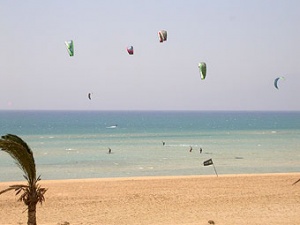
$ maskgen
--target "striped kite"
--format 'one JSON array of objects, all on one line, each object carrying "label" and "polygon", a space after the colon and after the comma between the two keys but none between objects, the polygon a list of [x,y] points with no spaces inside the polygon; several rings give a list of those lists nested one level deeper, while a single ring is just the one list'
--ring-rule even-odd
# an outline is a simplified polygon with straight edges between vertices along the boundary
[{"label": "striped kite", "polygon": [[167,31],[163,30],[161,30],[158,32],[159,40],[161,43],[165,41],[167,41]]},{"label": "striped kite", "polygon": [[206,76],[206,70],[207,72],[206,63],[204,62],[200,62],[198,65],[199,70],[201,79],[204,80]]},{"label": "striped kite", "polygon": [[128,51],[129,55],[133,55],[134,53],[134,51],[133,46],[128,46],[127,49],[127,53]]},{"label": "striped kite", "polygon": [[68,40],[70,41],[65,41],[65,44],[67,48],[67,50],[69,54],[69,56],[74,56],[74,45],[73,40]]}]

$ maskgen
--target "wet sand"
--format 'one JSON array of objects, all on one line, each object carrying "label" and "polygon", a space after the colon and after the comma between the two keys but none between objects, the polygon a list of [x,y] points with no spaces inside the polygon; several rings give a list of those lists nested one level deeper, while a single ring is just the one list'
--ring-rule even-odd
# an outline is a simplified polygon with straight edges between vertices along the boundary
[{"label": "wet sand", "polygon": [[[209,224],[232,225],[261,224],[300,225],[300,181],[295,185],[291,185],[300,178],[300,173],[289,173],[287,174],[265,174],[243,175],[195,176],[165,177],[150,177],[95,179],[40,181],[41,186],[49,188],[45,196],[46,202],[42,205],[37,205],[37,224],[51,225],[66,224],[74,225],[85,224],[97,225],[102,224],[108,225],[112,224],[121,225],[140,224],[176,225],[180,224],[189,225]],[[27,224],[27,212],[23,212],[26,208],[22,203],[18,202],[13,192],[9,192],[0,196],[0,224]],[[25,182],[0,182],[0,191],[12,184]]]}]

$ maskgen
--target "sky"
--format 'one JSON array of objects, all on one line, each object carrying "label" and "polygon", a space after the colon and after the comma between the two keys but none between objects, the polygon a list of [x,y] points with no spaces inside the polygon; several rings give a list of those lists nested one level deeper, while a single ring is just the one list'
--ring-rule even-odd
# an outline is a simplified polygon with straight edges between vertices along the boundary
[{"label": "sky", "polygon": [[[149,1],[135,0],[85,0],[53,0],[49,1],[29,0],[0,0],[0,110],[260,110],[300,111],[299,90],[300,82],[300,0],[178,0],[153,0]],[[205,80],[201,80],[198,68],[198,62],[205,62],[207,66],[207,75]],[[74,57],[69,57],[65,44],[66,40],[74,40]],[[168,41],[160,43],[158,37],[158,31],[163,29],[168,32]],[[274,78],[284,75],[285,79],[280,81],[278,91],[274,86]],[[134,55],[129,55],[125,49],[132,44],[134,48]],[[92,100],[88,99],[87,94],[92,92]]]}]

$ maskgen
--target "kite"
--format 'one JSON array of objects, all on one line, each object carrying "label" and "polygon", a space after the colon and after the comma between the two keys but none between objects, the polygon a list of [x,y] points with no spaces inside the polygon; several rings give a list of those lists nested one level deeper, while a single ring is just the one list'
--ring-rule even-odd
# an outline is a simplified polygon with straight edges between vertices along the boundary
[{"label": "kite", "polygon": [[207,71],[206,67],[206,63],[204,62],[200,62],[198,65],[199,70],[201,79],[204,80],[206,76],[206,69]]},{"label": "kite", "polygon": [[163,41],[167,41],[167,31],[163,30],[161,30],[158,32],[159,40],[162,44]]},{"label": "kite", "polygon": [[134,53],[133,46],[128,46],[127,49],[127,53],[128,51],[129,55],[133,55]]},{"label": "kite", "polygon": [[74,56],[74,45],[73,40],[68,40],[70,41],[65,41],[65,44],[67,48],[67,50],[69,54],[69,56]]},{"label": "kite", "polygon": [[285,79],[282,75],[281,77],[277,77],[274,81],[274,85],[276,89],[280,89],[278,87],[278,85],[279,80],[285,80]]},{"label": "kite", "polygon": [[91,100],[92,98],[91,99],[92,93],[88,93],[88,99]]}]

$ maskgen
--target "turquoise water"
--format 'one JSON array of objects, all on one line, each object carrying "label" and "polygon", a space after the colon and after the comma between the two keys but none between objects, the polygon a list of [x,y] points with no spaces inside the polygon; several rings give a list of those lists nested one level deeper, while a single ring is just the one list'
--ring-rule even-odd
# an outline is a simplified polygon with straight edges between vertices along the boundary
[{"label": "turquoise water", "polygon": [[[214,174],[213,166],[203,167],[203,161],[212,158],[216,169],[219,174],[267,173],[290,172],[300,172],[300,112],[190,112],[178,111],[154,112],[98,111],[0,111],[0,121],[1,135],[9,133],[17,134],[28,143],[34,154],[38,173],[44,180],[59,179],[145,176],[178,175],[201,175]],[[7,153],[0,151],[0,181],[7,181],[22,180],[23,174]],[[108,154],[108,148],[112,149],[112,154]],[[203,153],[198,152],[202,147]],[[188,151],[193,147],[192,152]]]}]

